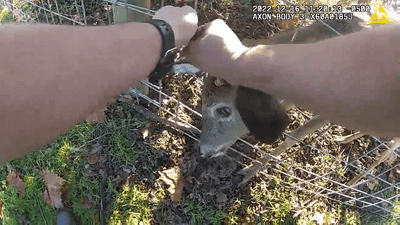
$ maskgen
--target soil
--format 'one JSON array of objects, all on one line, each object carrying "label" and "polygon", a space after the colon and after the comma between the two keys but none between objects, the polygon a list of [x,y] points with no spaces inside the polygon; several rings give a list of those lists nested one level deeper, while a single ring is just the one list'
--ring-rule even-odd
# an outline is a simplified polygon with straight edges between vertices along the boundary
[{"label": "soil", "polygon": [[[111,180],[118,189],[124,184],[141,184],[152,196],[158,186],[168,189],[168,185],[159,182],[161,171],[178,167],[183,179],[175,188],[179,196],[169,193],[159,207],[153,211],[155,224],[192,224],[191,211],[185,201],[194,202],[198,204],[236,214],[240,219],[239,224],[253,224],[265,215],[265,211],[271,206],[266,202],[252,197],[251,190],[279,192],[284,187],[292,188],[297,195],[292,198],[293,203],[289,215],[295,220],[312,209],[311,200],[318,200],[322,208],[335,209],[341,201],[348,200],[332,194],[327,195],[327,191],[323,189],[338,190],[344,189],[341,185],[349,181],[358,174],[358,169],[354,166],[345,167],[344,162],[350,162],[364,169],[368,168],[385,149],[380,143],[370,136],[364,136],[347,144],[340,144],[335,140],[335,136],[346,136],[355,132],[335,124],[329,124],[309,135],[300,143],[283,152],[279,157],[284,163],[273,160],[266,167],[265,171],[256,175],[247,184],[240,186],[243,178],[238,172],[262,156],[265,152],[269,153],[283,142],[283,137],[272,145],[261,144],[249,135],[243,139],[258,147],[261,152],[241,142],[237,142],[232,147],[240,152],[228,151],[227,155],[205,160],[200,157],[196,141],[169,126],[151,120],[141,126],[133,126],[127,136],[130,142],[140,149],[137,160],[127,163],[114,157],[110,145],[106,139],[100,138],[95,145],[89,147],[89,154],[98,154],[102,156],[94,163],[89,163],[85,174],[103,180]],[[224,19],[240,39],[249,38],[267,38],[283,30],[282,24],[266,21],[252,20],[238,2],[208,1],[201,1],[206,7],[199,3],[199,26],[217,18]],[[201,118],[181,105],[185,104],[197,112],[201,112],[201,73],[195,76],[168,74],[163,81],[163,92],[172,97],[178,99],[180,103],[166,98],[162,98],[162,106],[173,114],[177,113],[183,121],[201,129]],[[125,118],[144,120],[144,116],[132,109],[127,102],[118,101],[107,109],[107,121],[120,122]],[[303,125],[314,116],[312,112],[294,107],[288,111],[291,122],[285,132],[289,133]],[[400,175],[389,171],[381,176],[383,181],[377,181],[379,185],[388,186],[384,181],[392,182],[399,179]],[[111,193],[103,192],[106,216],[111,213],[110,203],[114,200]],[[378,170],[383,172],[400,161],[397,157],[390,165],[383,163],[379,165]],[[106,129],[100,126],[92,138],[106,136]],[[372,189],[366,183],[355,187],[370,194]],[[160,108],[157,113],[164,118],[177,119]],[[303,182],[299,179],[312,180],[312,183],[322,182],[319,188]],[[325,182],[316,176],[325,175],[337,183]],[[362,155],[377,147],[376,154],[368,154],[359,160]],[[355,197],[360,197],[360,194],[344,192]],[[210,220],[204,219],[201,224],[211,224]],[[301,169],[312,170],[313,174],[306,173]],[[248,213],[247,207],[253,209],[256,213]],[[343,168],[343,173],[336,173],[339,168]],[[299,178],[292,181],[289,175]],[[103,189],[107,189],[107,184],[103,183]],[[282,184],[276,183],[276,179],[281,180]],[[326,194],[330,199],[320,197]],[[90,152],[97,148],[97,153]],[[238,203],[238,198],[245,202]],[[192,134],[196,139],[199,135]],[[298,197],[301,193],[305,198]]]}]

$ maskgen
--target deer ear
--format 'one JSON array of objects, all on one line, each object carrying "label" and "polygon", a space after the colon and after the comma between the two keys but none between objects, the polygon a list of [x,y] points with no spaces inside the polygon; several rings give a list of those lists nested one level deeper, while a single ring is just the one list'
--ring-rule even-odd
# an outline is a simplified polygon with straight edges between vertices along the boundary
[{"label": "deer ear", "polygon": [[250,132],[255,138],[268,144],[274,143],[283,133],[289,123],[289,118],[284,107],[280,104],[276,98],[263,92],[249,88],[238,86],[235,102],[236,106],[243,121]]}]

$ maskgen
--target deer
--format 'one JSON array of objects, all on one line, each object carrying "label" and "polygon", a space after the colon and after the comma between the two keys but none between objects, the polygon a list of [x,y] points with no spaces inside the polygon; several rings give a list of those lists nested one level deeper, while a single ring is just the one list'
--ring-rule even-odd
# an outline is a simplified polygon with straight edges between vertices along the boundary
[{"label": "deer", "polygon": [[[204,85],[202,91],[202,125],[199,148],[202,157],[214,157],[223,155],[226,150],[240,138],[245,135],[250,134],[258,140],[268,144],[273,144],[283,133],[289,123],[289,119],[286,111],[295,105],[292,103],[286,102],[275,96],[270,95],[261,91],[241,86],[232,86],[225,80],[211,76],[204,77]],[[316,21],[307,27],[303,27],[276,35],[268,39],[258,40],[245,39],[241,41],[245,46],[250,47],[256,46],[261,44],[265,45],[288,44],[303,44],[314,43],[341,35],[345,35],[360,31],[364,29],[369,29],[365,22],[368,15],[355,16],[353,20],[328,20]],[[309,134],[328,124],[330,122],[317,115],[310,121],[290,134],[297,140],[302,140]],[[245,183],[269,161],[272,157],[268,155],[239,172],[245,176],[242,183]],[[287,137],[284,142],[270,154],[273,156],[277,156],[285,150],[298,142]],[[347,142],[364,135],[360,133],[346,139]]]}]

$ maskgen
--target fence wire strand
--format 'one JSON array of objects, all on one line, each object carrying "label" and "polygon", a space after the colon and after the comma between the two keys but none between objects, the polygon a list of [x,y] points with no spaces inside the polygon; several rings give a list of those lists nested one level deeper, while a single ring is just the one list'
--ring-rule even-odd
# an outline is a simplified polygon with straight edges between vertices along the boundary
[{"label": "fence wire strand", "polygon": [[[311,179],[304,179],[290,173],[284,171],[277,168],[273,168],[274,171],[284,176],[296,179],[299,183],[292,184],[283,180],[286,185],[296,189],[302,189],[318,196],[337,202],[362,209],[373,207],[378,210],[373,211],[369,210],[370,213],[376,214],[382,211],[389,214],[392,213],[390,208],[394,206],[393,201],[400,198],[400,182],[392,183],[382,178],[385,174],[391,173],[394,169],[399,169],[399,165],[395,165],[376,175],[365,168],[355,164],[356,161],[371,155],[375,152],[383,149],[391,151],[396,157],[400,157],[400,152],[396,149],[391,150],[385,142],[376,137],[371,136],[378,144],[374,147],[352,161],[344,160],[322,149],[317,148],[313,145],[297,139],[289,134],[285,133],[286,138],[289,138],[302,145],[302,148],[307,148],[329,157],[341,165],[333,170],[320,175],[298,166],[278,157],[265,152],[258,147],[241,138],[238,140],[241,142],[262,154],[262,157],[269,156],[277,165],[281,165],[289,164],[290,168],[303,172],[311,176]],[[29,14],[24,12],[17,6],[11,3],[12,0],[0,0],[1,6],[7,6],[14,15],[23,15],[25,23],[30,21],[50,23],[48,16],[48,12],[51,17],[51,23],[56,25],[55,15],[59,19],[58,24],[62,24],[64,20],[80,25],[88,25],[87,17],[85,9],[84,0],[81,1],[78,7],[78,1],[74,0],[74,4],[76,12],[74,19],[60,12],[60,8],[57,0],[54,0],[55,8],[51,5],[50,0],[46,3],[42,0],[38,4],[31,1],[33,0],[23,0],[28,4],[34,7],[34,11]],[[114,24],[110,11],[115,15],[114,6],[120,6],[125,8],[126,18],[128,19],[128,10],[136,11],[149,16],[153,16],[156,11],[151,9],[137,6],[127,3],[127,0],[104,0],[101,5],[105,7],[109,25]],[[144,99],[175,118],[178,121],[193,130],[197,135],[201,134],[201,130],[195,126],[189,123],[183,118],[162,106],[162,102],[158,102],[131,87],[130,92],[140,98]],[[344,169],[357,176],[356,169],[365,176],[353,185],[344,184],[334,180],[329,177],[335,173],[337,169]],[[176,103],[177,110],[181,106],[196,116],[200,118],[202,117],[201,113],[186,105],[177,99],[161,91],[159,87],[143,79],[141,83],[154,91],[159,93],[159,95]],[[365,185],[373,180],[376,180],[385,185],[382,189],[371,193],[361,190],[361,186]],[[253,163],[263,163],[255,159],[230,146],[228,150],[233,152]],[[170,127],[184,135],[185,135],[198,142],[200,140],[192,133],[176,127]],[[331,184],[335,184],[335,189],[316,184],[319,178]],[[225,154],[230,160],[243,166],[249,166],[228,154]],[[339,32],[322,21],[319,21],[338,35],[342,35]],[[317,188],[317,192],[308,190],[302,186],[310,185]],[[383,194],[388,191],[393,191],[397,194],[385,198]],[[269,178],[275,177],[263,170],[259,172]],[[294,4],[286,0],[280,0],[278,1],[290,5]],[[44,15],[41,22],[39,18],[42,10]],[[199,2],[195,0],[194,6],[196,10]],[[318,135],[324,135],[326,130],[319,133]],[[292,42],[296,37],[296,32],[292,38]],[[83,22],[80,16],[81,12],[83,16]],[[164,0],[159,4],[164,5]],[[387,206],[382,206],[384,202]]]}]

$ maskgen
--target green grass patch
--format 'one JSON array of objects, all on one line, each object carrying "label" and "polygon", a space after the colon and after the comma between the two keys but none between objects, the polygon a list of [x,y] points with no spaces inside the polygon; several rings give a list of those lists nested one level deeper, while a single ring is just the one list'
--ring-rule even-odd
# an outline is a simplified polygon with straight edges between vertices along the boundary
[{"label": "green grass patch", "polygon": [[[183,207],[187,209],[187,215],[189,216],[190,220],[189,224],[195,224],[193,225],[202,224],[211,224],[215,225],[224,224],[224,221],[227,219],[228,215],[221,210],[215,209],[216,208],[207,207],[206,205],[199,203],[190,201],[183,197],[182,202]],[[234,217],[231,218],[234,219]]]},{"label": "green grass patch", "polygon": [[253,207],[247,206],[246,210],[248,215],[260,214],[261,215],[255,217],[256,222],[260,224],[296,224],[296,221],[292,217],[290,213],[292,207],[290,199],[294,194],[292,190],[282,185],[279,178],[275,177],[268,182],[257,184],[255,188],[251,192],[252,197],[251,201],[254,205],[263,204],[265,208],[261,214],[259,209]]},{"label": "green grass patch", "polygon": [[140,149],[137,148],[134,143],[130,143],[126,137],[126,136],[125,132],[124,134],[115,134],[112,138],[112,149],[111,154],[115,157],[122,160],[125,164],[126,165],[128,165],[128,163],[135,163],[136,160],[139,153],[140,153]]},{"label": "green grass patch", "polygon": [[13,14],[6,8],[8,7],[3,7],[5,8],[0,9],[0,24],[5,24],[10,23],[13,19]]},{"label": "green grass patch", "polygon": [[113,212],[108,222],[109,225],[136,224],[142,224],[147,225],[151,224],[151,212],[153,208],[157,206],[157,204],[152,204],[149,200],[149,195],[147,191],[139,185],[130,186],[126,184],[123,187],[120,193],[118,194],[113,206]]},{"label": "green grass patch", "polygon": [[381,212],[374,214],[364,213],[360,224],[375,225],[381,224],[390,225],[396,225],[400,224],[400,200],[398,199],[393,202],[394,206],[390,215],[389,214],[385,212]]},{"label": "green grass patch", "polygon": [[[85,224],[95,224],[95,211],[81,207],[81,200],[88,195],[92,195],[95,205],[99,203],[99,199],[98,194],[100,190],[99,180],[88,180],[82,173],[83,169],[82,160],[84,153],[78,149],[88,143],[91,132],[95,129],[96,125],[92,125],[87,123],[80,123],[73,128],[69,133],[61,136],[51,146],[46,146],[44,150],[36,149],[33,153],[11,161],[6,165],[0,167],[0,178],[1,182],[0,193],[0,198],[3,203],[3,209],[2,220],[3,224],[19,224],[19,216],[22,215],[34,224],[44,224],[44,220],[49,224],[55,224],[56,210],[47,205],[43,199],[43,193],[45,190],[45,184],[41,176],[42,169],[48,169],[65,180],[63,187],[67,190],[67,195],[64,201],[65,204],[73,206],[73,212],[76,217]],[[10,166],[23,174],[23,181],[25,184],[25,196],[21,198],[15,189],[7,187],[7,177],[8,171],[7,166]],[[41,215],[40,209],[42,210],[44,218]]]}]

